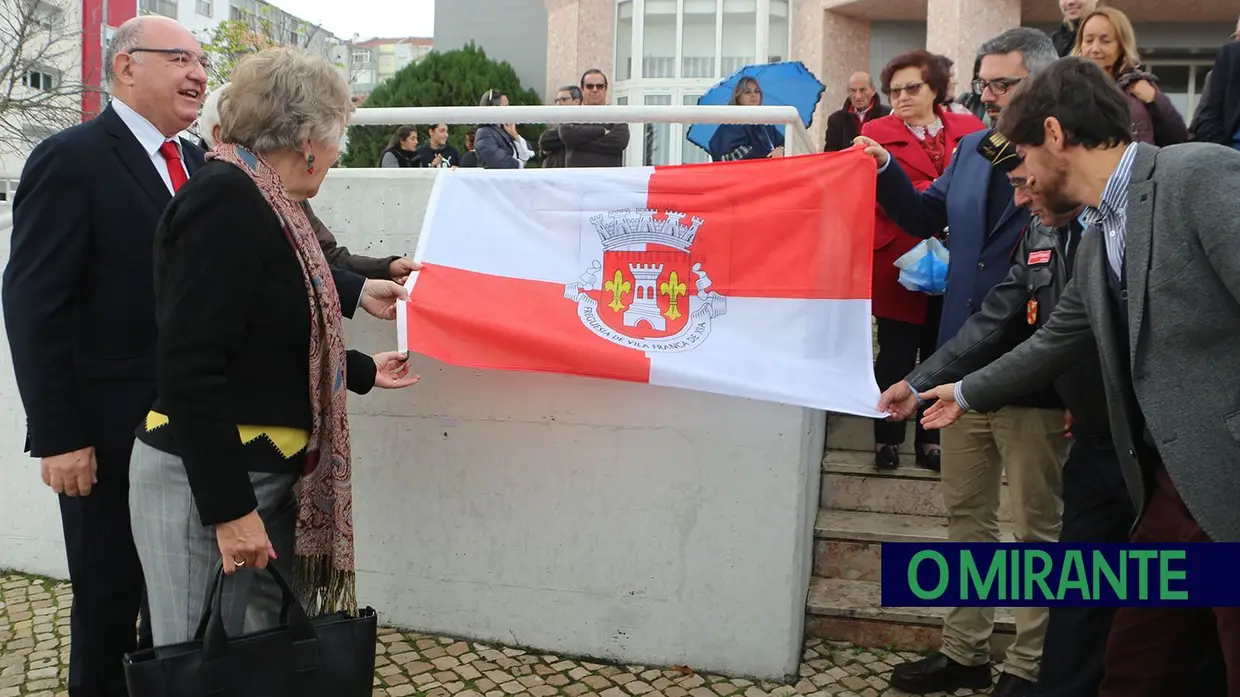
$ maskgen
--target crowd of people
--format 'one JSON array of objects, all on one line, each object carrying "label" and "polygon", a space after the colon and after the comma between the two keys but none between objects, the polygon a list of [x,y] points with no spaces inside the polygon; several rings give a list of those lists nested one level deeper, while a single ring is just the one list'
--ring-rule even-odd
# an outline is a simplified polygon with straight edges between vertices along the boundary
[{"label": "crowd of people", "polygon": [[[59,500],[74,598],[69,685],[71,697],[126,695],[121,657],[139,648],[190,640],[211,578],[225,573],[224,616],[228,632],[253,632],[279,623],[281,591],[261,570],[274,563],[296,580],[309,612],[355,611],[347,392],[406,388],[417,382],[403,353],[362,354],[345,347],[343,322],[359,310],[389,321],[417,263],[408,258],[359,256],[340,246],[309,205],[337,158],[353,106],[345,79],[325,60],[292,48],[269,49],[241,60],[228,84],[207,95],[208,57],[190,32],[172,19],[142,15],[119,27],[108,50],[110,104],[99,117],[46,139],[30,156],[16,201],[11,256],[3,277],[3,311],[28,430],[26,447]],[[916,418],[915,463],[940,471],[951,541],[999,541],[1000,481],[1008,477],[1015,537],[1022,542],[1240,541],[1234,503],[1240,493],[1240,380],[1225,368],[1240,358],[1240,263],[1236,251],[1240,174],[1240,43],[1223,48],[1192,132],[1141,64],[1131,23],[1122,12],[1078,0],[1061,0],[1065,23],[1052,37],[1034,29],[1012,28],[981,45],[967,94],[956,95],[952,61],[922,50],[896,56],[879,75],[853,74],[845,107],[828,119],[827,150],[855,148],[876,159],[877,185],[872,297],[880,349],[874,367],[888,419],[874,423],[876,468],[898,468],[906,418]],[[1019,608],[1016,636],[992,696],[1137,697],[1179,694],[1240,696],[1240,612],[1235,608]],[[519,169],[537,155],[543,167],[621,167],[630,132],[626,124],[580,124],[567,117],[530,146],[512,124],[480,124],[462,154],[448,143],[448,125],[398,128],[375,166]],[[895,668],[891,685],[914,694],[991,687],[992,608],[956,608],[945,617],[941,650]],[[946,294],[933,296],[901,287],[893,262],[920,241],[938,236],[951,248]],[[783,156],[783,137],[769,125],[719,127],[709,148],[718,162]],[[610,83],[600,70],[556,92],[557,106],[607,104]],[[762,104],[759,80],[738,80],[731,104]],[[507,106],[507,95],[488,89],[481,106]],[[197,120],[202,144],[178,136]]]}]

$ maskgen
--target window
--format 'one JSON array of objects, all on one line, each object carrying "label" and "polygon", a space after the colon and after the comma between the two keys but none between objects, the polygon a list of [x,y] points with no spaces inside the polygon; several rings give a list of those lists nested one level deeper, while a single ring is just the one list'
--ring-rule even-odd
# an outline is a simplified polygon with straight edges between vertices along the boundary
[{"label": "window", "polygon": [[790,23],[789,16],[789,0],[770,0],[768,59],[771,62],[776,62],[789,60]]},{"label": "window", "polygon": [[746,65],[755,63],[757,32],[757,23],[756,0],[723,0],[723,20],[722,27],[723,37],[722,76],[730,75]]},{"label": "window", "polygon": [[717,0],[684,0],[682,39],[682,60],[680,77],[691,78],[708,78],[716,76]]},{"label": "window", "polygon": [[213,16],[213,4],[212,0],[196,0],[196,10],[197,14],[208,17]]},{"label": "window", "polygon": [[632,0],[625,0],[617,5],[616,51],[616,80],[628,80],[634,78],[632,65],[633,45],[633,15],[634,9]]},{"label": "window", "polygon": [[676,36],[678,0],[645,0],[644,5],[642,68],[641,76],[645,78],[670,78],[675,77]]},{"label": "window", "polygon": [[[644,166],[667,165],[672,163],[671,152],[671,123],[651,123],[644,125],[644,158],[643,162]],[[644,100],[645,105],[672,105],[671,95],[663,94],[647,94]]]},{"label": "window", "polygon": [[49,91],[55,88],[56,79],[54,75],[50,72],[39,70],[31,70],[23,75],[22,82],[23,85],[37,90]]},{"label": "window", "polygon": [[140,0],[140,9],[143,14],[157,14],[176,19],[177,17],[177,5],[175,0]]}]

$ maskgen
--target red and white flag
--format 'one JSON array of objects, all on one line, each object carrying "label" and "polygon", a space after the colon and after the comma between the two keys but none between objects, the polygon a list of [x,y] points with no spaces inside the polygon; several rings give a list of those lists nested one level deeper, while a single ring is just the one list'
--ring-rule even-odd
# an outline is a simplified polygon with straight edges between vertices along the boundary
[{"label": "red and white flag", "polygon": [[870,296],[876,165],[859,150],[788,158],[672,167],[596,169],[459,170],[437,176],[415,256],[425,267],[409,280],[410,299],[398,313],[399,348],[464,367],[554,372],[649,383],[874,417],[879,394],[873,372]]}]

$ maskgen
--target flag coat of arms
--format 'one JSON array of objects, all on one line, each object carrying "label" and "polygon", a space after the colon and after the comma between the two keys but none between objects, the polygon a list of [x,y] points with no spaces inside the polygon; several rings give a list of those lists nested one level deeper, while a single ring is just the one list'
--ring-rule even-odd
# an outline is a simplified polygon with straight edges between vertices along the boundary
[{"label": "flag coat of arms", "polygon": [[475,368],[553,372],[639,382],[737,396],[873,417],[879,394],[873,373],[870,297],[876,165],[858,150],[788,158],[672,167],[529,170],[459,170],[439,175],[434,184],[415,257],[425,267],[409,279],[410,298],[398,311],[398,346],[451,364]]}]

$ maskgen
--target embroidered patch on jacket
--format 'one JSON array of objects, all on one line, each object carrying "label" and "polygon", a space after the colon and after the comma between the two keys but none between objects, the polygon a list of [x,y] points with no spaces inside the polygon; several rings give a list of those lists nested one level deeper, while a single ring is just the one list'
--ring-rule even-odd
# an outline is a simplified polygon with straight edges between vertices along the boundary
[{"label": "embroidered patch on jacket", "polygon": [[1027,265],[1037,265],[1049,263],[1052,257],[1052,250],[1047,249],[1030,252],[1028,258]]}]

